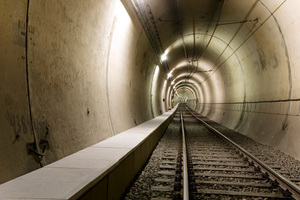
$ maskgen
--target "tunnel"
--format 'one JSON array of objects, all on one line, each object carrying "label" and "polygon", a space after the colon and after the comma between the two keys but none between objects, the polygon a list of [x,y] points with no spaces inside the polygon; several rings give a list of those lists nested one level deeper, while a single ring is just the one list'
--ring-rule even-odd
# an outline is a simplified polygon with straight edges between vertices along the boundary
[{"label": "tunnel", "polygon": [[202,115],[261,143],[275,148],[295,158],[300,160],[300,137],[299,133],[300,111],[300,41],[298,37],[300,33],[300,3],[296,0],[169,0],[105,0],[101,1],[85,0],[64,1],[60,0],[0,0],[0,7],[0,59],[1,63],[0,82],[0,152],[1,168],[0,184],[40,168],[163,114],[182,101]]}]

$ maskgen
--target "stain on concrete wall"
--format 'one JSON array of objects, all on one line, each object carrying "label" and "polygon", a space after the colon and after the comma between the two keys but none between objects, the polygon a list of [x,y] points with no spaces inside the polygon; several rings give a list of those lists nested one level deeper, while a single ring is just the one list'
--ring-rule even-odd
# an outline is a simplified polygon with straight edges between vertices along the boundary
[{"label": "stain on concrete wall", "polygon": [[50,163],[145,121],[152,118],[149,96],[151,92],[152,71],[155,66],[155,59],[148,41],[140,26],[133,26],[132,21],[119,1],[97,1],[89,0],[84,2],[77,0],[72,3],[60,0],[50,1],[31,0],[27,7],[27,1],[9,0],[0,3],[1,30],[0,37],[1,47],[6,47],[0,49],[1,66],[0,79],[0,131],[0,159],[2,164],[0,172],[0,183],[28,172]]}]

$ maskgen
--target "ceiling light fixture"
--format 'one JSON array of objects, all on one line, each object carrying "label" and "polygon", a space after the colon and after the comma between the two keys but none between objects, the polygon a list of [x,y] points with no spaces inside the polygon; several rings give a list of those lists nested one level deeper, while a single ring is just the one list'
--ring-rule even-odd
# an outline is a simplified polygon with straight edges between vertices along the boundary
[{"label": "ceiling light fixture", "polygon": [[163,61],[167,60],[167,55],[165,53],[161,55],[161,61]]}]

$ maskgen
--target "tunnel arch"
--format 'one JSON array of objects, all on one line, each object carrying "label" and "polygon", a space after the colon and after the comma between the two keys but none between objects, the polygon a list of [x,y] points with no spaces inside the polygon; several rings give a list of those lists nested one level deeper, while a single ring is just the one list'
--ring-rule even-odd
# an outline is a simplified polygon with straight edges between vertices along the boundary
[{"label": "tunnel arch", "polygon": [[[0,4],[1,16],[0,53],[1,66],[0,81],[0,130],[0,160],[7,164],[1,169],[0,183],[57,160],[112,136],[166,112],[170,104],[172,92],[182,88],[193,91],[198,100],[195,110],[204,116],[264,144],[272,146],[300,160],[299,138],[300,106],[300,39],[296,36],[300,34],[299,0],[251,0],[247,1],[233,0],[180,0],[176,1],[170,0],[132,0],[88,1],[76,0],[71,3],[59,0],[45,2],[36,0],[25,1],[13,0],[5,0]],[[38,142],[45,137],[46,130],[50,130],[48,141],[52,148],[47,149],[44,157],[38,161],[26,151],[26,144],[33,144],[38,153],[43,153]],[[161,54],[168,52],[166,61],[161,61]],[[168,77],[168,72],[172,72],[172,78]]]}]

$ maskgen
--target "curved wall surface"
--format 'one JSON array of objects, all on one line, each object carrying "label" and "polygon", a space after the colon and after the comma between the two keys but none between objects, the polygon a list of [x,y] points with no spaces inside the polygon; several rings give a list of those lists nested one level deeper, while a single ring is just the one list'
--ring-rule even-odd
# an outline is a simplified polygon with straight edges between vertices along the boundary
[{"label": "curved wall surface", "polygon": [[[235,38],[230,44],[233,50],[226,50],[230,56],[217,65],[218,69],[223,77],[225,89],[226,97],[223,102],[204,102],[202,106],[207,107],[212,111],[207,116],[256,140],[279,149],[299,159],[300,158],[299,149],[300,140],[299,133],[299,85],[298,78],[300,74],[297,65],[299,62],[299,39],[293,35],[299,33],[299,17],[294,16],[300,4],[296,1],[249,1],[249,5],[250,11],[240,12],[233,12],[234,14],[249,15],[248,19],[254,19],[253,24],[245,25],[238,33]],[[234,1],[227,1],[228,9],[232,11],[247,7],[247,5],[239,5]],[[226,3],[224,10],[226,13]],[[238,18],[243,19],[243,15]]]},{"label": "curved wall surface", "polygon": [[[297,66],[299,62],[299,38],[293,35],[299,33],[299,17],[296,13],[300,5],[298,1],[269,1],[255,0],[244,2],[233,0],[219,1],[217,5],[209,4],[218,10],[212,18],[218,22],[213,28],[207,29],[206,36],[201,30],[201,24],[196,22],[198,18],[193,17],[190,22],[196,24],[190,33],[185,26],[193,27],[187,23],[188,15],[184,13],[198,8],[184,8],[182,2],[178,4],[178,9],[186,21],[182,20],[182,44],[178,43],[178,38],[174,39],[171,45],[172,50],[168,52],[169,57],[178,56],[178,51],[186,50],[187,55],[180,55],[187,58],[185,62],[179,59],[175,61],[169,60],[173,74],[180,68],[181,72],[173,78],[176,84],[177,77],[185,76],[185,84],[191,84],[192,79],[202,93],[198,97],[197,111],[207,117],[265,144],[270,145],[300,160],[299,148],[300,140],[298,129],[299,125],[299,70]],[[200,48],[200,53],[195,59],[194,52]],[[200,18],[206,18],[203,14]],[[196,50],[193,46],[196,42]],[[209,11],[204,14],[209,14]]]},{"label": "curved wall surface", "polygon": [[[47,1],[33,0],[1,0],[0,5],[0,66],[0,137],[1,183],[50,163],[114,135],[163,113],[177,102],[186,101],[190,106],[209,118],[265,144],[270,145],[300,160],[299,116],[300,112],[300,70],[298,66],[300,62],[300,16],[299,12],[300,4],[297,0],[253,0],[245,1],[235,0],[217,1],[211,0],[167,1],[153,0],[144,1],[134,0],[106,0],[102,1],[76,0],[71,2],[60,0]],[[166,62],[161,59],[161,52],[168,56]]]},{"label": "curved wall surface", "polygon": [[[153,86],[152,82],[157,63],[146,36],[140,25],[133,23],[120,1],[84,1],[78,0],[71,3],[66,1],[41,1],[37,0],[23,1],[4,0],[0,5],[1,11],[0,58],[1,62],[0,85],[0,122],[0,150],[1,170],[0,183],[52,162],[121,132],[154,117],[165,111],[161,109],[160,95],[157,91],[158,85],[162,85],[162,72],[156,72],[157,84]],[[155,95],[156,99],[151,99],[151,95]],[[45,154],[41,158],[38,154]]]}]

